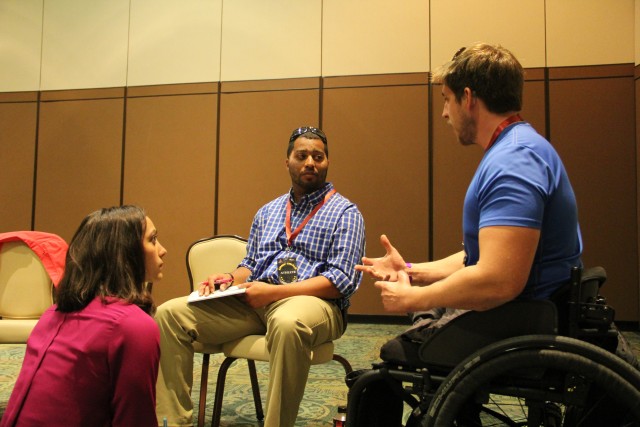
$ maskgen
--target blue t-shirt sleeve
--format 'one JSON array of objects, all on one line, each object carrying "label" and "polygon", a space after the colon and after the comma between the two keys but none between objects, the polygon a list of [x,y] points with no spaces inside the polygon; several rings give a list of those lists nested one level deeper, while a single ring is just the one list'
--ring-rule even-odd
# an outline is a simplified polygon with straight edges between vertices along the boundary
[{"label": "blue t-shirt sleeve", "polygon": [[[503,150],[499,156],[494,157],[484,170],[485,177],[481,180],[483,184],[478,189],[478,198],[480,210],[479,227],[496,226],[520,226],[541,229],[545,205],[551,190],[553,178],[549,167],[540,157],[525,147],[514,147],[513,150]],[[511,152],[515,150],[520,152]]]}]

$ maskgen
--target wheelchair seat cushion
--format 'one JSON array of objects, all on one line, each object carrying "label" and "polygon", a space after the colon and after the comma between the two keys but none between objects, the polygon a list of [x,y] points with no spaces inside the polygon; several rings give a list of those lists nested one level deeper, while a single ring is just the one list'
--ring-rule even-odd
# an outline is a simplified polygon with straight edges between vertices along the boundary
[{"label": "wheelchair seat cushion", "polygon": [[387,342],[381,347],[380,356],[382,360],[398,365],[420,367],[425,366],[419,355],[421,345],[428,340],[430,336],[458,317],[468,312],[469,310],[437,308],[426,312],[423,312],[414,317],[414,325],[397,337]]},{"label": "wheelchair seat cushion", "polygon": [[389,341],[382,346],[380,356],[383,361],[402,366],[419,367],[427,367],[432,370],[437,369],[447,370],[452,368],[468,356],[482,347],[506,338],[532,334],[557,334],[557,312],[554,304],[548,300],[514,300],[487,311],[448,310],[443,317],[449,317],[446,322],[426,322],[423,327],[419,326],[411,328],[401,335]]},{"label": "wheelchair seat cushion", "polygon": [[[403,335],[401,335],[390,340],[383,344],[380,350],[380,358],[384,361],[396,365],[416,367],[420,367],[424,365],[419,355],[420,349],[422,342],[410,340]],[[425,334],[433,333],[436,330],[432,328],[425,328],[424,330]]]}]

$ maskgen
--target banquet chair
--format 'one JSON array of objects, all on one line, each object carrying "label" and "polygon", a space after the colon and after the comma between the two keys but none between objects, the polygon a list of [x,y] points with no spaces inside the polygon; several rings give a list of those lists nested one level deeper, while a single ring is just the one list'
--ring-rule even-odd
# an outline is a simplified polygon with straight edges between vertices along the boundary
[{"label": "banquet chair", "polygon": [[0,343],[26,343],[28,337],[41,315],[53,302],[53,283],[38,256],[22,241],[3,242],[0,252]]},{"label": "banquet chair", "polygon": [[[211,354],[223,353],[225,357],[220,366],[218,372],[211,425],[215,427],[220,425],[226,375],[229,368],[236,359],[246,359],[248,367],[257,419],[262,422],[264,415],[255,365],[255,361],[269,361],[269,355],[266,345],[266,339],[264,335],[250,335],[222,344],[209,344],[194,342],[194,351],[203,354],[199,405],[198,412],[198,427],[204,426],[209,363]],[[246,239],[233,235],[218,235],[196,241],[188,248],[186,258],[188,273],[192,291],[196,290],[199,283],[205,280],[211,273],[233,271],[246,254]],[[348,361],[340,355],[334,354],[334,343],[330,341],[322,344],[313,349],[311,357],[311,365],[323,364],[334,360],[340,363],[347,374],[351,372],[352,368]]]}]

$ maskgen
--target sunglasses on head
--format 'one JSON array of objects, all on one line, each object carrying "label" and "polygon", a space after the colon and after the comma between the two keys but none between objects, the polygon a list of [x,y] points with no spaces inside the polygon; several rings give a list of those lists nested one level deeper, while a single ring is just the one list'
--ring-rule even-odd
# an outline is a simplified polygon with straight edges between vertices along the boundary
[{"label": "sunglasses on head", "polygon": [[466,50],[466,47],[461,47],[454,55],[452,58],[452,62],[454,60]]},{"label": "sunglasses on head", "polygon": [[301,127],[294,130],[291,135],[289,141],[290,143],[296,140],[300,136],[306,133],[312,133],[320,138],[324,144],[327,144],[327,140],[326,136],[323,131],[314,127]]}]

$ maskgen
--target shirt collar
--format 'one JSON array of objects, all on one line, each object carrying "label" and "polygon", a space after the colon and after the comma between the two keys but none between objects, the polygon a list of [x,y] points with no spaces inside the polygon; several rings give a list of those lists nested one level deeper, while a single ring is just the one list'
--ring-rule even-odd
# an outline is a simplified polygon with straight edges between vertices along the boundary
[{"label": "shirt collar", "polygon": [[[317,205],[323,199],[326,194],[334,188],[333,184],[330,182],[326,182],[324,186],[320,189],[308,194],[305,194],[300,200],[299,205],[309,204],[313,206]],[[293,192],[293,188],[291,188],[289,194],[289,198],[293,206],[296,206],[295,200]]]}]

